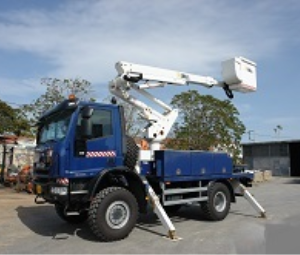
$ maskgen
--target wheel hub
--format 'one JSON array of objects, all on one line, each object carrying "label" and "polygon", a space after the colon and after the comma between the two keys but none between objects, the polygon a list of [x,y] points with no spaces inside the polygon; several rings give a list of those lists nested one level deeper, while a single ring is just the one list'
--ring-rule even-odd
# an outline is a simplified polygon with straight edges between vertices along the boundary
[{"label": "wheel hub", "polygon": [[130,211],[128,206],[125,202],[121,201],[116,201],[109,206],[106,213],[106,221],[109,226],[114,229],[119,229],[125,226],[129,219],[130,215]]},{"label": "wheel hub", "polygon": [[214,206],[216,210],[216,211],[221,212],[223,212],[226,207],[226,198],[225,194],[221,192],[217,192],[215,195],[214,200]]}]

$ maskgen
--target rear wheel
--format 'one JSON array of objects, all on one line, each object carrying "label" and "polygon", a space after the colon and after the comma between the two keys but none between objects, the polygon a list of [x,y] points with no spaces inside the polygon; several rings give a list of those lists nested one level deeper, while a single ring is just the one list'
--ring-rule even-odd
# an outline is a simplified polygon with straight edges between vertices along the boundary
[{"label": "rear wheel", "polygon": [[66,215],[65,212],[64,206],[57,204],[55,204],[55,209],[58,216],[63,220],[69,223],[74,224],[78,224],[83,222],[87,220],[88,216],[88,215],[87,211],[82,212],[78,215]]},{"label": "rear wheel", "polygon": [[216,221],[222,220],[227,216],[230,209],[230,193],[227,186],[225,184],[221,183],[213,183],[208,189],[208,201],[203,203],[202,204],[202,209],[207,219],[211,220]]},{"label": "rear wheel", "polygon": [[136,200],[132,193],[125,189],[120,187],[110,187],[100,191],[93,200],[90,207],[89,212],[89,224],[92,231],[100,240],[105,241],[113,241],[122,239],[129,235],[136,223],[138,216],[138,205]]}]

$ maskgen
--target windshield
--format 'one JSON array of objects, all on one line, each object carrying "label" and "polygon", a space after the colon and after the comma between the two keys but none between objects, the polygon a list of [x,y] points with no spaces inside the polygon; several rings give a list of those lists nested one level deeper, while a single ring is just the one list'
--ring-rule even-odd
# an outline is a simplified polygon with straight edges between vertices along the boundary
[{"label": "windshield", "polygon": [[73,111],[63,111],[61,112],[56,114],[45,120],[41,125],[39,130],[38,139],[38,143],[44,143],[48,141],[52,141],[61,140],[66,136]]}]

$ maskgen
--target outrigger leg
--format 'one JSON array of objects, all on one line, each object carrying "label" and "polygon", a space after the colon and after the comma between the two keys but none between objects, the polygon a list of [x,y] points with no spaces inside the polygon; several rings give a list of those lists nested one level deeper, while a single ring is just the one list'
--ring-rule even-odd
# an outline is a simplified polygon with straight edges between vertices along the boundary
[{"label": "outrigger leg", "polygon": [[143,179],[143,183],[145,184],[148,197],[149,197],[151,204],[155,213],[158,217],[162,223],[163,225],[168,231],[167,237],[171,239],[172,240],[177,240],[182,239],[176,236],[176,231],[174,226],[169,217],[162,206],[158,197],[153,189],[144,176]]},{"label": "outrigger leg", "polygon": [[252,206],[260,215],[262,218],[266,218],[266,212],[265,210],[258,202],[253,196],[246,188],[246,187],[237,180],[235,180],[233,184],[234,189],[235,193],[243,195],[243,196]]}]

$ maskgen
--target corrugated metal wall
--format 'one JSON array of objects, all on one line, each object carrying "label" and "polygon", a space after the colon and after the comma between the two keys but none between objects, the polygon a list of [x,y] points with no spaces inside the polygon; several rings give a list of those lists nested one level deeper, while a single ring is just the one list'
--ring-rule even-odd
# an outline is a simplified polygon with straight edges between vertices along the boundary
[{"label": "corrugated metal wall", "polygon": [[267,157],[257,157],[253,159],[253,167],[254,169],[265,170],[271,170],[273,175],[276,176],[290,176],[290,159],[287,157],[271,157],[273,158]]},{"label": "corrugated metal wall", "polygon": [[271,170],[274,176],[290,176],[291,171],[290,166],[289,143],[271,143],[269,144],[259,144],[243,145],[243,153],[244,163],[248,165],[249,169],[258,170]]}]

